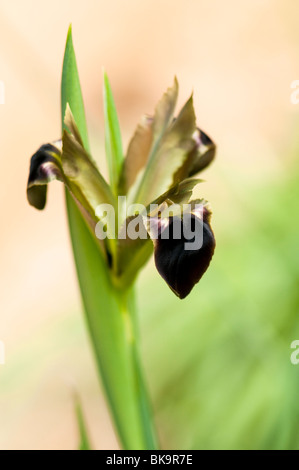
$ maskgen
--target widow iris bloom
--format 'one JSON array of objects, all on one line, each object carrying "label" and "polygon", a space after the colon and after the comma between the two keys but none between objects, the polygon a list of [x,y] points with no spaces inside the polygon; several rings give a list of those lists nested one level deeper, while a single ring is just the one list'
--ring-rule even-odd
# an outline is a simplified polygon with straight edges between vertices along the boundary
[{"label": "widow iris bloom", "polygon": [[[101,205],[107,204],[113,207],[117,214],[117,232],[115,238],[109,236],[105,239],[98,241],[114,282],[121,286],[128,286],[133,282],[139,270],[151,255],[153,249],[157,269],[174,293],[181,298],[186,297],[208,268],[215,249],[215,239],[210,224],[211,215],[206,202],[193,196],[194,187],[202,181],[194,176],[209,166],[215,155],[215,145],[205,133],[197,128],[192,95],[175,119],[174,112],[178,94],[178,84],[176,78],[172,87],[167,90],[158,104],[152,117],[144,116],[131,139],[116,188],[109,185],[99,171],[96,164],[86,150],[69,107],[66,108],[65,123],[68,131],[64,131],[62,139],[51,144],[42,145],[31,159],[27,190],[28,202],[38,209],[43,209],[46,203],[47,183],[54,179],[63,182],[73,197],[93,234],[98,223],[102,223],[108,235],[112,233],[109,221],[104,222],[97,208]],[[148,233],[146,237],[133,239],[119,236],[134,217],[138,217]],[[143,205],[146,209],[146,214],[127,217],[125,209],[119,206],[118,196],[125,196],[127,206],[134,204]],[[169,215],[169,210],[174,204],[178,214]],[[180,226],[180,237],[173,229]],[[158,207],[157,211],[152,211],[152,203]],[[188,236],[185,229],[189,223],[190,227]],[[197,237],[202,241],[196,246]],[[193,244],[193,249],[187,248]]]}]

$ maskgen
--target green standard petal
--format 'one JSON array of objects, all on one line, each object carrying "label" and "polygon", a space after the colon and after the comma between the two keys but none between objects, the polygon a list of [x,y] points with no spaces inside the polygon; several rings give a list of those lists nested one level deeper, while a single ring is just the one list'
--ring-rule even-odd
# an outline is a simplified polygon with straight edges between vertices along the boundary
[{"label": "green standard petal", "polygon": [[136,180],[137,176],[146,165],[153,140],[153,118],[148,116],[143,116],[129,144],[127,154],[124,160],[119,185],[119,194],[125,195]]},{"label": "green standard petal", "polygon": [[148,204],[174,185],[204,169],[213,160],[215,153],[215,145],[206,134],[197,128],[192,95],[180,112],[177,118],[172,117],[177,99],[178,87],[176,79],[174,86],[167,91],[157,106],[153,118],[145,118],[138,127],[130,143],[122,171],[120,189],[121,194],[128,194],[128,204],[137,203]]},{"label": "green standard petal", "polygon": [[175,177],[179,168],[183,165],[187,157],[194,146],[193,135],[196,128],[196,124],[192,96],[184,106],[179,115],[169,126],[166,130],[157,147],[151,157],[145,170],[140,196],[147,204],[170,188],[173,184],[182,180],[186,175],[181,179]]},{"label": "green standard petal", "polygon": [[163,135],[169,125],[172,121],[178,96],[178,91],[179,87],[178,82],[175,76],[173,86],[169,88],[164,94],[161,99],[158,103],[155,109],[153,125],[154,144],[157,144]]},{"label": "green standard petal", "polygon": [[[140,132],[136,131],[135,135],[132,140],[130,146],[134,143],[135,147],[139,144],[141,148],[142,158],[138,157],[137,170],[134,176],[134,183],[130,188],[128,196],[129,202],[139,202],[146,205],[165,190],[159,191],[157,195],[153,197],[144,197],[144,193],[148,192],[148,186],[147,182],[148,178],[147,174],[156,171],[156,154],[165,133],[167,129],[173,120],[173,117],[178,95],[178,83],[175,77],[173,86],[166,91],[156,107],[154,115],[144,132]],[[134,155],[138,154],[138,149],[136,149],[133,155],[128,152],[127,157],[133,160]],[[146,139],[147,143],[141,145],[142,139]],[[129,165],[134,167],[134,161],[130,161]],[[123,168],[126,170],[126,163]],[[148,142],[150,136],[151,142]],[[127,187],[131,186],[127,183]],[[139,171],[138,177],[136,177]]]},{"label": "green standard petal", "polygon": [[106,155],[110,178],[110,183],[113,193],[117,196],[119,181],[124,158],[123,154],[121,134],[119,124],[116,108],[110,84],[106,73],[104,73],[103,99],[104,101],[104,114],[105,118],[104,122],[105,126],[105,143]]}]

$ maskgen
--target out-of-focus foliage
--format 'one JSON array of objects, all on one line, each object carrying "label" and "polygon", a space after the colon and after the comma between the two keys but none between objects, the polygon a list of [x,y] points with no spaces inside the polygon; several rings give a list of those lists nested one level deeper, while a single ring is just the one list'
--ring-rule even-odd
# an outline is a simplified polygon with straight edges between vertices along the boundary
[{"label": "out-of-focus foliage", "polygon": [[[159,277],[142,277],[139,298],[145,355],[158,424],[164,448],[225,449],[297,449],[299,445],[299,367],[291,364],[291,342],[299,337],[299,248],[298,244],[299,226],[298,208],[299,194],[299,170],[290,168],[277,180],[256,184],[235,175],[226,176],[231,202],[227,205],[212,201],[217,242],[213,264],[205,277],[186,301],[179,301],[162,288]],[[146,284],[146,295],[142,296]]]},{"label": "out-of-focus foliage", "polygon": [[76,414],[78,431],[79,435],[79,441],[78,450],[92,450],[91,443],[90,445],[90,440],[82,408],[78,397],[76,397],[75,410]]}]

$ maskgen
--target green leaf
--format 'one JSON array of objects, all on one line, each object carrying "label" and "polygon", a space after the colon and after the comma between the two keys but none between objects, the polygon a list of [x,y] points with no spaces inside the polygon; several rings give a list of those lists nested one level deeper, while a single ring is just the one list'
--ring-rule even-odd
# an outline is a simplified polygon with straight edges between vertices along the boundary
[{"label": "green leaf", "polygon": [[[136,324],[134,316],[134,299],[132,291],[120,290],[113,284],[110,271],[100,251],[95,239],[88,229],[78,209],[70,196],[66,194],[67,206],[70,230],[77,271],[89,332],[95,355],[96,363],[102,379],[118,435],[124,449],[151,449],[156,448],[156,441],[149,404],[142,376],[140,371],[139,358],[136,342]],[[69,30],[65,53],[63,68],[61,102],[63,120],[67,103],[71,108],[85,147],[88,143],[82,98],[71,34]]]},{"label": "green leaf", "polygon": [[117,113],[109,81],[105,72],[104,74],[104,86],[103,90],[104,106],[105,128],[105,139],[106,155],[108,164],[110,179],[110,183],[115,196],[118,192],[118,184],[121,170],[123,163],[123,155],[121,135]]},{"label": "green leaf", "polygon": [[65,128],[64,120],[67,104],[68,102],[70,106],[81,136],[85,149],[89,152],[89,145],[86,121],[82,95],[74,50],[72,38],[72,28],[70,25],[67,37],[63,66],[62,75],[61,98],[61,114],[62,126]]},{"label": "green leaf", "polygon": [[85,420],[80,402],[77,396],[75,398],[75,410],[78,428],[79,434],[79,443],[78,450],[92,450],[92,446],[91,446],[89,437]]}]

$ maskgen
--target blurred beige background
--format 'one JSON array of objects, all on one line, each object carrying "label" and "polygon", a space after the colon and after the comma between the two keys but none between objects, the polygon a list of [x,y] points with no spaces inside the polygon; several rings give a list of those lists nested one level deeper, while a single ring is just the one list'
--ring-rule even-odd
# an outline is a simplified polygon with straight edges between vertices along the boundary
[{"label": "blurred beige background", "polygon": [[[72,400],[72,388],[76,387],[83,399],[84,408],[95,446],[101,449],[118,447],[104,402],[99,397],[99,387],[82,315],[67,230],[62,189],[58,182],[50,186],[47,209],[40,214],[27,204],[25,190],[30,157],[40,144],[56,139],[60,134],[60,79],[65,40],[69,23],[73,23],[73,35],[93,152],[104,173],[102,93],[102,66],[108,72],[117,105],[125,147],[141,114],[151,112],[163,92],[177,74],[180,85],[180,106],[193,90],[198,123],[218,144],[218,160],[206,174],[205,197],[211,201],[216,221],[229,215],[230,179],[278,179],[289,163],[287,152],[299,115],[299,107],[290,103],[291,82],[299,78],[298,47],[299,42],[298,5],[295,1],[261,0],[208,0],[100,0],[39,2],[35,0],[12,1],[1,0],[0,5],[0,78],[5,84],[5,104],[0,105],[0,162],[1,174],[0,197],[2,221],[0,235],[0,340],[5,342],[6,364],[0,366],[0,449],[76,448],[77,436]],[[151,267],[142,277],[151,276]]]}]

